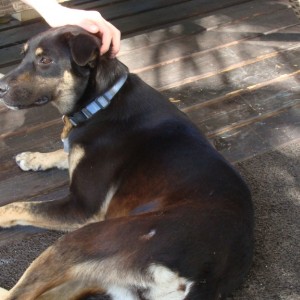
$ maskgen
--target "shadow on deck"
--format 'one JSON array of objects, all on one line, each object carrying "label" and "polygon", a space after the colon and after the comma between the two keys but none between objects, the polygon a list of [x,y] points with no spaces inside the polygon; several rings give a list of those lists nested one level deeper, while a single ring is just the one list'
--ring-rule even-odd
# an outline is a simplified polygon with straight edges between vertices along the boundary
[{"label": "shadow on deck", "polygon": [[[74,0],[71,5],[86,9],[99,9],[104,17],[113,22],[123,33],[122,49],[118,58],[149,84],[158,89],[193,120],[223,155],[232,162],[237,162],[267,151],[300,138],[300,87],[299,83],[300,65],[300,28],[299,21],[285,0],[264,1],[258,0],[224,0],[220,1],[196,0],[140,1],[136,0],[92,1]],[[62,126],[61,119],[57,111],[51,107],[19,111],[10,111],[0,105],[0,178],[1,204],[24,199],[54,199],[67,191],[68,177],[66,172],[53,170],[42,173],[25,173],[19,170],[12,158],[21,151],[36,151],[47,152],[61,148],[59,136]],[[0,73],[6,73],[20,61],[20,46],[29,38],[48,27],[40,19],[22,24],[16,20],[0,26]],[[8,241],[26,235],[31,236],[36,230],[27,231],[14,230],[9,233],[0,233],[1,238]]]}]

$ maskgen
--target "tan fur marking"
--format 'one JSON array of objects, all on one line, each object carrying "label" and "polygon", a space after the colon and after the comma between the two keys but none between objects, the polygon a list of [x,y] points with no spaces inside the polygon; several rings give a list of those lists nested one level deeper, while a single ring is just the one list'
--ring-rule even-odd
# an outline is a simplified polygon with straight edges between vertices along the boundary
[{"label": "tan fur marking", "polygon": [[62,130],[61,136],[61,140],[63,140],[67,138],[68,138],[69,134],[73,127],[72,123],[70,121],[69,117],[68,117],[64,115],[62,119],[64,123],[63,132]]},{"label": "tan fur marking", "polygon": [[[46,201],[36,201],[32,202],[17,202],[13,203],[0,207],[0,227],[8,228],[17,225],[29,225],[44,228],[65,231],[69,231],[77,229],[84,225],[81,223],[68,223],[49,218],[42,214],[36,213],[36,209],[37,210],[43,207],[46,203]],[[52,202],[51,200],[48,202]]]},{"label": "tan fur marking", "polygon": [[89,223],[91,222],[95,222],[102,221],[104,220],[109,206],[117,190],[117,188],[116,186],[112,186],[108,191],[106,196],[101,207],[99,212],[95,215]]},{"label": "tan fur marking", "polygon": [[29,47],[28,43],[26,43],[23,45],[22,52],[25,53],[27,52]]},{"label": "tan fur marking", "polygon": [[5,297],[7,297],[9,293],[9,291],[2,288],[0,288],[0,299],[5,299]]},{"label": "tan fur marking", "polygon": [[[96,262],[91,261],[79,264],[73,267],[71,273],[73,278],[77,278],[87,281],[87,282],[91,280],[106,288],[109,292],[120,287],[125,289],[133,286],[137,288],[146,290],[144,297],[150,300],[184,300],[188,294],[193,283],[187,279],[180,276],[169,269],[161,265],[152,264],[144,274],[131,270],[129,266],[124,267],[125,262],[123,256],[115,256]],[[115,298],[118,299],[128,299],[132,300],[139,299],[132,295],[128,295],[128,298]],[[108,273],[107,270],[111,270]]]},{"label": "tan fur marking", "polygon": [[38,298],[37,300],[70,300],[83,299],[84,295],[89,294],[105,293],[105,291],[95,284],[96,285],[91,285],[87,286],[87,283],[83,281],[77,280],[79,281],[74,281],[68,282],[48,291],[39,297]]},{"label": "tan fur marking", "polygon": [[83,157],[84,157],[85,153],[84,148],[79,145],[76,145],[72,147],[69,158],[69,176],[71,181],[74,172],[77,166]]},{"label": "tan fur marking", "polygon": [[[44,293],[58,286],[63,284],[71,279],[68,273],[68,264],[64,264],[64,261],[59,257],[57,257],[55,246],[50,246],[36,259],[33,262],[29,267],[24,273],[16,285],[9,292],[9,299],[21,299],[25,300],[34,299],[38,299]],[[32,274],[38,274],[41,276],[29,276]],[[50,260],[52,263],[51,267],[49,267]]]},{"label": "tan fur marking", "polygon": [[[132,270],[127,267],[123,267],[126,263],[122,257],[114,256],[116,257],[110,257],[102,260],[96,261],[89,261],[78,264],[73,266],[70,272],[73,278],[77,278],[86,281],[98,282],[98,284],[104,287],[107,287],[111,285],[119,285],[124,287],[129,286],[137,286],[141,288],[146,288],[147,284],[141,274]],[[106,271],[109,270],[109,272]]]},{"label": "tan fur marking", "polygon": [[27,81],[27,82],[32,80],[32,79],[31,75],[27,72],[26,72],[22,74],[17,77],[17,81],[19,82],[23,82]]},{"label": "tan fur marking", "polygon": [[73,75],[70,73],[72,72],[70,72],[66,70],[67,71],[64,71],[63,79],[64,83],[69,85],[73,85],[74,81]]},{"label": "tan fur marking", "polygon": [[37,218],[34,214],[30,213],[30,209],[31,203],[27,202],[18,202],[10,204],[0,207],[0,227],[8,228],[17,225],[33,225],[38,224],[37,222]]},{"label": "tan fur marking", "polygon": [[65,115],[69,113],[72,109],[74,105],[75,100],[74,99],[76,98],[75,89],[76,82],[73,76],[70,71],[65,70],[62,78],[56,89],[57,93],[57,98],[53,103],[58,109],[59,110],[61,114]]},{"label": "tan fur marking", "polygon": [[38,47],[35,52],[36,57],[37,56],[41,55],[44,51],[41,47]]}]

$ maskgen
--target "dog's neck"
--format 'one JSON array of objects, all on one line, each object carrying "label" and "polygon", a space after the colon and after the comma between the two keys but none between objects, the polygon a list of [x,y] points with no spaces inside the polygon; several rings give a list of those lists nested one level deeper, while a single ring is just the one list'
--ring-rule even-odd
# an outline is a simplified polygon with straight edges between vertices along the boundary
[{"label": "dog's neck", "polygon": [[69,152],[69,136],[70,132],[73,128],[86,122],[95,114],[99,111],[106,108],[125,83],[128,77],[128,68],[119,61],[115,59],[115,64],[114,73],[110,70],[105,70],[105,64],[98,65],[90,76],[90,79],[86,90],[92,92],[86,93],[81,97],[80,105],[77,105],[77,111],[75,110],[71,113],[67,115],[63,115],[64,128],[61,134],[61,139],[63,143],[65,152]]},{"label": "dog's neck", "polygon": [[115,58],[110,60],[107,56],[103,58],[101,57],[95,68],[96,74],[91,74],[91,78],[93,86],[92,89],[98,95],[102,94],[107,90],[121,77],[129,73],[129,71],[127,67],[117,59]]},{"label": "dog's neck", "polygon": [[97,97],[92,101],[85,107],[79,111],[69,116],[70,123],[75,127],[83,123],[88,121],[94,115],[101,110],[105,109],[110,103],[117,93],[118,93],[125,83],[129,75],[125,74],[124,74],[114,83],[112,87],[111,87],[99,96]]},{"label": "dog's neck", "polygon": [[82,110],[92,102],[98,97],[103,94],[107,91],[122,77],[129,73],[128,68],[117,59],[111,59],[105,56],[106,57],[100,57],[93,68],[90,69],[89,74],[88,81],[85,88],[83,93],[77,101],[73,108],[67,113],[63,113],[69,116],[74,114]]}]

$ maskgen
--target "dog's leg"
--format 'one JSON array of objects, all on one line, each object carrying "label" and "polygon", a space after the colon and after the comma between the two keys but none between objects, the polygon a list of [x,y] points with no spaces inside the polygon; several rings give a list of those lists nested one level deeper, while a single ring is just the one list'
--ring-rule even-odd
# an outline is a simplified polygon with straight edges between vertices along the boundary
[{"label": "dog's leg", "polygon": [[[46,292],[37,298],[37,300],[73,300],[86,299],[90,299],[89,296],[99,296],[99,298],[97,297],[94,299],[103,299],[101,296],[106,293],[96,284],[93,285],[81,280],[76,280],[74,281],[68,282]],[[104,298],[106,299],[111,299],[106,297]],[[90,298],[93,299],[95,298]]]},{"label": "dog's leg", "polygon": [[92,216],[88,215],[78,203],[72,200],[72,196],[70,195],[62,199],[51,201],[29,202],[16,202],[0,207],[0,227],[8,228],[17,225],[29,225],[44,228],[65,231],[70,231],[81,227],[88,222],[92,222]]},{"label": "dog's leg", "polygon": [[53,152],[48,153],[32,152],[25,152],[21,153],[16,156],[16,161],[19,167],[24,171],[30,171],[28,170],[37,171],[41,171],[53,168],[68,169],[68,154],[63,150],[58,150]]},{"label": "dog's leg", "polygon": [[[78,167],[84,154],[84,150],[78,146],[74,146],[70,152],[70,166],[69,170],[71,182],[70,193],[68,196],[59,200],[49,201],[28,201],[11,203],[0,208],[0,227],[9,227],[17,225],[30,225],[43,228],[66,231],[70,231],[81,227],[85,224],[103,220],[105,213],[101,213],[101,203],[109,203],[114,195],[115,191],[108,190],[107,194],[103,194],[103,201],[101,201],[101,194],[95,203],[89,203],[84,193],[78,193],[77,190],[78,184],[80,184],[80,180],[77,182],[73,182],[73,174]],[[82,190],[89,190],[89,186],[85,185]]]},{"label": "dog's leg", "polygon": [[69,279],[67,266],[62,256],[56,250],[54,246],[51,246],[40,255],[30,266],[25,272],[18,282],[15,287],[10,290],[1,300],[7,300],[18,299],[20,300],[39,299],[39,296],[45,292],[68,281]]},{"label": "dog's leg", "polygon": [[[103,294],[103,290],[96,285],[92,285],[88,286],[86,282],[79,280],[73,281],[65,283],[46,292],[40,296],[37,297],[36,300],[68,300],[85,299],[89,296],[100,296]],[[0,299],[4,300],[8,298],[10,291],[0,288]]]},{"label": "dog's leg", "polygon": [[[61,299],[66,300],[84,299],[83,296],[92,295],[94,291],[105,299],[105,295],[109,295],[113,299],[124,299],[137,300],[143,298],[152,300],[195,299],[187,297],[194,284],[193,280],[181,276],[177,271],[173,271],[164,265],[164,256],[168,261],[176,261],[183,252],[173,251],[178,244],[178,240],[173,233],[186,234],[186,226],[179,222],[176,215],[165,213],[161,214],[143,215],[113,219],[95,223],[85,226],[60,238],[34,261],[4,300],[40,300],[41,294],[47,300]],[[81,282],[76,289],[72,289],[72,285],[76,282]],[[173,231],[165,230],[170,225]],[[60,293],[66,297],[60,297]]]},{"label": "dog's leg", "polygon": [[[102,222],[88,226],[64,236],[43,252],[30,266],[25,272],[18,282],[1,300],[69,300],[82,299],[87,296],[96,294],[103,297],[109,292],[112,294],[117,292],[113,285],[113,291],[108,291],[115,282],[124,280],[124,275],[131,272],[124,270],[124,262],[119,266],[114,247],[111,247],[106,244],[108,227],[104,223],[106,222]],[[133,293],[131,293],[130,288],[123,289],[124,293],[133,297],[126,297],[126,299],[137,300]],[[123,272],[119,279],[118,273]],[[101,287],[104,284],[106,288]],[[122,299],[121,296],[116,299]]]}]

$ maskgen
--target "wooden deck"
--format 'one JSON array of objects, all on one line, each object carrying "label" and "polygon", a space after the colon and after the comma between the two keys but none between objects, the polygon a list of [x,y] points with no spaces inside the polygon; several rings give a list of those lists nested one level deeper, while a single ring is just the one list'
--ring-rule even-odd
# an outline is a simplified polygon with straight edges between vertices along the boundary
[{"label": "wooden deck", "polygon": [[[71,6],[87,9],[97,9],[123,32],[122,48],[119,59],[148,83],[167,95],[174,104],[187,113],[223,155],[233,162],[242,160],[300,138],[300,76],[300,23],[285,0],[253,0],[153,0],[149,1],[133,0],[110,0],[94,1],[74,0]],[[34,109],[15,112],[0,106],[0,204],[27,199],[53,199],[67,192],[68,177],[67,172],[55,170],[44,172],[23,172],[16,166],[13,157],[23,151],[51,151],[61,147],[59,136],[62,126],[61,118],[56,110],[50,106]],[[22,24],[16,21],[0,26],[0,73],[6,73],[20,61],[20,46],[29,38],[48,27],[40,19]],[[1,231],[0,236],[1,241],[25,234],[20,231],[14,231],[10,236],[7,231]]]}]

